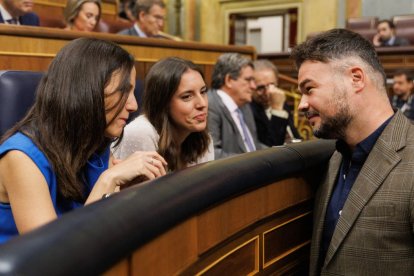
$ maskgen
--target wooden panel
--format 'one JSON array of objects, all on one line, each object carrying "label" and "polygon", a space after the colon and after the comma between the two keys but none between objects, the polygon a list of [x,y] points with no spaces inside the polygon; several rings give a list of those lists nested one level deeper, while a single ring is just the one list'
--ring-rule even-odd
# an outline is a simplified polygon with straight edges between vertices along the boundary
[{"label": "wooden panel", "polygon": [[200,255],[208,249],[226,239],[241,229],[257,221],[264,216],[269,216],[277,212],[309,199],[313,196],[312,190],[304,180],[299,179],[287,179],[259,189],[254,193],[243,195],[229,202],[223,203],[220,208],[216,208],[199,216],[198,225],[199,236],[203,237],[198,246]]},{"label": "wooden panel", "polygon": [[215,208],[199,216],[198,223],[198,236],[203,237],[203,239],[199,239],[198,249],[200,255],[213,246],[223,241],[247,226],[259,220],[264,214],[263,204],[258,204],[264,202],[266,189],[262,188],[255,191],[255,193],[249,193],[238,197],[231,201],[221,204],[219,208]]},{"label": "wooden panel", "polygon": [[[22,56],[4,55],[0,53],[0,70],[7,70],[11,69],[16,70],[40,71],[45,71],[48,67],[53,57],[32,57]],[[30,60],[30,62],[27,61]]]},{"label": "wooden panel", "polygon": [[[295,221],[303,222],[311,218],[310,210],[311,206],[309,199],[307,202],[296,204],[273,215],[250,225],[199,256],[199,260],[182,273],[182,275],[194,275],[208,271],[230,255],[231,255],[232,264],[245,268],[245,260],[241,258],[242,254],[238,255],[232,255],[237,250],[258,237],[259,237],[259,252],[255,253],[259,260],[259,271],[267,274],[272,273],[279,275],[288,272],[308,271],[309,251],[311,232],[307,230],[311,227],[310,221],[304,222],[310,224],[298,230],[294,227],[303,226]],[[228,275],[225,273],[213,273],[216,275]],[[235,275],[247,275],[247,273],[235,273]],[[212,271],[220,271],[225,268],[220,268]],[[250,256],[254,252],[250,250]],[[294,231],[289,232],[293,227]],[[221,205],[215,208],[221,208]],[[205,238],[200,236],[199,239]]]},{"label": "wooden panel", "polygon": [[302,178],[292,178],[280,181],[239,196],[205,211],[174,227],[152,241],[138,249],[132,256],[129,275],[216,275],[283,274],[297,274],[306,273],[308,269],[310,235],[311,231],[311,190]]},{"label": "wooden panel", "polygon": [[[254,48],[248,46],[244,47],[215,45],[190,42],[183,42],[169,41],[162,39],[139,38],[135,37],[101,33],[69,32],[60,29],[36,27],[4,25],[0,27],[0,70],[27,70],[30,68],[39,68],[40,71],[46,71],[48,62],[44,62],[43,58],[53,58],[59,50],[71,40],[80,37],[91,37],[100,39],[113,41],[119,44],[133,55],[137,61],[145,63],[144,68],[144,73],[148,71],[149,67],[159,59],[171,56],[176,56],[191,60],[195,63],[204,66],[213,66],[220,55],[227,52],[237,52],[248,57],[254,57]],[[22,64],[21,62],[22,58],[26,61]]]},{"label": "wooden panel", "polygon": [[293,252],[309,244],[312,230],[312,217],[310,212],[308,212],[283,223],[270,230],[266,231],[263,235],[263,266],[264,268],[284,258]]},{"label": "wooden panel", "polygon": [[265,215],[271,215],[279,211],[295,205],[299,203],[310,199],[313,197],[313,193],[312,189],[309,184],[305,182],[302,178],[293,178],[279,181],[277,185],[270,185],[264,188],[267,190],[264,193],[266,197],[265,202]]},{"label": "wooden panel", "polygon": [[197,260],[197,241],[196,229],[197,225],[195,219],[190,219],[158,237],[158,238],[142,247],[132,256],[131,275],[152,275],[156,276],[161,275],[172,275],[172,272],[180,271],[188,266]]},{"label": "wooden panel", "polygon": [[234,249],[226,254],[197,274],[198,275],[253,275],[259,271],[259,238],[258,236]]}]

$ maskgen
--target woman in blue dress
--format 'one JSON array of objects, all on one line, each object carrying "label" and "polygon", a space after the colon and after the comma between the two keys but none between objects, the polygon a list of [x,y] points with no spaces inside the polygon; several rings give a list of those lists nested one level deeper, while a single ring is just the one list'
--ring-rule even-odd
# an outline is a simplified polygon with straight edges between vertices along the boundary
[{"label": "woman in blue dress", "polygon": [[120,186],[127,184],[137,178],[151,179],[164,175],[167,164],[157,152],[137,152],[123,161],[112,158],[109,149],[110,142],[121,140],[125,125],[130,113],[137,109],[137,103],[134,96],[135,76],[134,59],[130,54],[114,43],[88,38],[81,38],[73,41],[60,50],[39,84],[35,103],[26,116],[3,136],[0,142],[0,243],[4,242],[16,235],[30,231],[55,219],[63,213],[100,199],[104,195],[119,190]]}]

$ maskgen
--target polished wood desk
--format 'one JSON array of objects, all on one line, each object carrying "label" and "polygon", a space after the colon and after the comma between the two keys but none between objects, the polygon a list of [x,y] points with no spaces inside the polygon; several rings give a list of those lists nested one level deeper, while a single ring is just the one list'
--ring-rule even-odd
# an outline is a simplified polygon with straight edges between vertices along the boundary
[{"label": "polished wood desk", "polygon": [[237,52],[254,59],[255,57],[255,49],[250,46],[227,46],[208,44],[193,42],[180,42],[163,39],[156,39],[135,37],[102,33],[89,33],[70,31],[65,31],[60,29],[24,26],[0,25],[0,70],[21,70],[44,71],[46,70],[50,62],[59,50],[71,40],[81,37],[92,37],[100,39],[112,41],[120,45],[136,57],[137,78],[143,78],[153,64],[160,59],[171,56],[176,56],[191,60],[195,63],[201,66],[204,71],[207,83],[210,83],[212,69],[218,57],[222,54],[228,52]]}]

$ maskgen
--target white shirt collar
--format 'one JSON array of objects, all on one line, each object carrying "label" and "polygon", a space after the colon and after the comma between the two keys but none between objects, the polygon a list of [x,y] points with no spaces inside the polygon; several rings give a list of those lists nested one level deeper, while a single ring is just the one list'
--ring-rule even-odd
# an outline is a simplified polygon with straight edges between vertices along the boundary
[{"label": "white shirt collar", "polygon": [[134,27],[137,32],[140,38],[141,37],[148,37],[139,27],[137,22],[136,24],[135,22]]},{"label": "white shirt collar", "polygon": [[393,36],[387,41],[387,43],[389,46],[393,46],[394,44],[394,42],[396,38],[397,37]]},{"label": "white shirt collar", "polygon": [[235,112],[238,108],[237,104],[235,102],[227,93],[222,90],[218,89],[217,92],[217,93],[220,97],[226,107],[230,112],[231,113]]},{"label": "white shirt collar", "polygon": [[0,12],[3,19],[6,24],[8,23],[5,21],[13,19],[9,12],[0,4]]}]

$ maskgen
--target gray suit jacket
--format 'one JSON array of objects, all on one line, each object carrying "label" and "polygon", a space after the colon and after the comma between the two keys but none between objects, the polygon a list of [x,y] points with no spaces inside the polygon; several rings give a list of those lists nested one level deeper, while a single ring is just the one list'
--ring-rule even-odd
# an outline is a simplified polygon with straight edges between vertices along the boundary
[{"label": "gray suit jacket", "polygon": [[[213,139],[215,152],[215,159],[219,159],[233,155],[247,152],[241,135],[230,113],[222,101],[216,90],[210,90],[208,94],[209,105],[208,118],[208,127]],[[255,143],[256,149],[260,149],[262,148],[257,139],[256,128],[253,115],[249,103],[240,108],[243,114],[246,124],[250,131]]]},{"label": "gray suit jacket", "polygon": [[139,38],[139,35],[135,28],[134,29],[134,25],[133,27],[127,29],[121,30],[123,31],[118,32],[118,34],[125,35],[134,36],[138,36]]},{"label": "gray suit jacket", "polygon": [[[364,164],[352,188],[346,201],[336,227],[324,261],[319,259],[319,252],[326,210],[338,173],[342,158],[338,152],[334,153],[330,161],[326,177],[316,196],[314,215],[314,224],[311,251],[310,275],[414,275],[414,127],[410,122],[401,112],[397,112],[377,141]],[[324,264],[320,272],[318,263]]]}]

